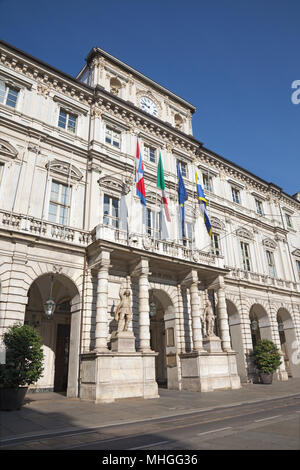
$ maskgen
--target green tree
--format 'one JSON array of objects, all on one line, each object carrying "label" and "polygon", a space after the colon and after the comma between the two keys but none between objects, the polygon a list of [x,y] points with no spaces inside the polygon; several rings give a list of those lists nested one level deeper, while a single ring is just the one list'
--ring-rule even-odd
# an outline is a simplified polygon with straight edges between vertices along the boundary
[{"label": "green tree", "polygon": [[20,325],[18,324],[11,327],[4,335],[4,342],[6,349],[6,364],[0,364],[0,387],[5,388],[16,388],[26,386],[36,382],[41,376],[43,372],[43,354],[41,338],[36,331],[27,325]]}]

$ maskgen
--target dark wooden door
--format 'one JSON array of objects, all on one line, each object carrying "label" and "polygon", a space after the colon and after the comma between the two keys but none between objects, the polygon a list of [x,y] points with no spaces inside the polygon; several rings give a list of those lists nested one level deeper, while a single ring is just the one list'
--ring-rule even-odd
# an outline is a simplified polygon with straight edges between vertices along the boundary
[{"label": "dark wooden door", "polygon": [[70,333],[70,325],[66,324],[58,324],[57,327],[56,350],[55,363],[54,392],[61,392],[66,391],[67,387],[68,373],[69,351]]}]

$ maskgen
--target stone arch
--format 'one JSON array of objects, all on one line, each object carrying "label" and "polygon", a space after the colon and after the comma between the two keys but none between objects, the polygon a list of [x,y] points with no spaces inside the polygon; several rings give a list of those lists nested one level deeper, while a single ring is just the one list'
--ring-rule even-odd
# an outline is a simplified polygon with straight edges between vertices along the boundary
[{"label": "stone arch", "polygon": [[231,342],[232,349],[236,352],[237,356],[236,355],[238,373],[242,382],[247,382],[247,370],[246,366],[243,340],[242,329],[242,321],[241,317],[240,312],[237,305],[230,299],[226,298],[229,327]]},{"label": "stone arch", "polygon": [[[73,397],[78,396],[78,379],[80,344],[81,314],[81,307],[80,292],[74,280],[60,270],[56,272],[50,270],[40,274],[31,282],[27,293],[28,299],[25,312],[24,322],[27,323],[37,329],[42,338],[45,356],[44,361],[44,374],[34,387],[38,389],[48,389],[56,391],[61,391],[66,390],[68,396]],[[51,296],[56,304],[54,312],[50,319],[45,317],[44,310],[44,304]]]},{"label": "stone arch", "polygon": [[255,335],[257,339],[267,339],[271,341],[273,340],[272,336],[271,323],[268,313],[268,305],[263,301],[259,303],[254,302],[251,306],[249,312],[252,335],[252,342]]},{"label": "stone arch", "polygon": [[[172,299],[174,299],[174,286],[165,286],[159,283],[149,282],[150,320],[151,346],[155,351],[159,353],[156,359],[156,378],[159,385],[166,386],[171,389],[179,389],[178,354],[177,348],[178,342],[178,322],[176,316],[176,310]],[[153,302],[156,307],[155,315],[151,315],[152,307]]]},{"label": "stone arch", "polygon": [[284,362],[286,370],[289,376],[294,377],[300,377],[300,365],[297,364],[296,351],[297,340],[295,332],[295,327],[293,319],[288,309],[284,307],[280,307],[277,311],[277,317],[276,315],[277,322],[280,341],[280,345],[283,355]]}]

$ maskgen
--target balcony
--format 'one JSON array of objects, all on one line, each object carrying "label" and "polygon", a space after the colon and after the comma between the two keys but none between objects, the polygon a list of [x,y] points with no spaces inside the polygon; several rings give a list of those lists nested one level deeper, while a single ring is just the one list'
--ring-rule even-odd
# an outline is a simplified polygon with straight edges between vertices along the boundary
[{"label": "balcony", "polygon": [[227,277],[238,280],[243,280],[263,285],[267,285],[290,291],[300,292],[300,284],[292,281],[288,281],[263,274],[250,271],[246,271],[238,268],[233,267],[229,267],[231,270]]},{"label": "balcony", "polygon": [[147,234],[129,233],[128,232],[109,225],[98,224],[92,232],[93,240],[104,240],[139,249],[147,252],[169,257],[202,264],[209,265],[220,268],[224,268],[224,260],[222,256],[213,255],[209,252],[207,252],[194,248],[189,247],[175,241],[157,239],[149,236]]},{"label": "balcony", "polygon": [[1,210],[0,211],[0,228],[12,231],[31,235],[55,241],[60,241],[81,246],[86,246],[91,243],[92,239],[90,232],[81,230],[73,227],[69,227],[33,217]]}]

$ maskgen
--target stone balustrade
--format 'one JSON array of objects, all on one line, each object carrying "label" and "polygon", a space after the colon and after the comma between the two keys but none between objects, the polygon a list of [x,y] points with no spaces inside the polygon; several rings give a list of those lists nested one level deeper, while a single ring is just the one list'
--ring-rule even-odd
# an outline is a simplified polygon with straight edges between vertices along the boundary
[{"label": "stone balustrade", "polygon": [[86,246],[91,243],[92,237],[90,232],[81,230],[73,227],[69,227],[33,217],[20,214],[16,214],[11,212],[0,210],[0,228],[30,234],[39,237],[41,237],[53,240],[57,240],[82,246]]},{"label": "stone balustrade", "polygon": [[245,280],[261,284],[268,285],[288,290],[293,290],[300,293],[300,284],[292,281],[288,281],[263,274],[249,271],[246,271],[242,269],[237,269],[234,267],[229,267],[230,271],[229,276],[234,279],[241,280]]}]

